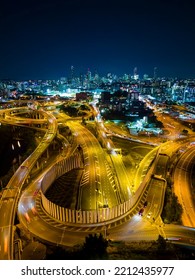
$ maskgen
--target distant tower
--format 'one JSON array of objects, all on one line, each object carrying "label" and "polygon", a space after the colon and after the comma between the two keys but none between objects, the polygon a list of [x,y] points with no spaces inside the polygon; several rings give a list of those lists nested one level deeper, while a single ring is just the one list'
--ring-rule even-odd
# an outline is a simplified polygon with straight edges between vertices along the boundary
[{"label": "distant tower", "polygon": [[134,70],[134,76],[138,75],[137,74],[137,67],[135,67]]},{"label": "distant tower", "polygon": [[84,82],[84,80],[82,72],[80,75],[80,83],[83,88]]},{"label": "distant tower", "polygon": [[87,78],[89,82],[91,79],[91,72],[89,68],[88,67],[87,74]]},{"label": "distant tower", "polygon": [[74,78],[74,66],[71,66],[71,70],[70,68],[71,72],[71,82],[73,82]]},{"label": "distant tower", "polygon": [[139,76],[137,73],[137,67],[135,67],[134,70],[134,75],[133,76],[134,80],[138,80]]},{"label": "distant tower", "polygon": [[155,81],[157,78],[157,69],[158,71],[157,67],[154,67],[154,77],[153,77]]},{"label": "distant tower", "polygon": [[95,68],[95,73],[94,78],[97,82],[99,79],[99,75],[97,70]]}]

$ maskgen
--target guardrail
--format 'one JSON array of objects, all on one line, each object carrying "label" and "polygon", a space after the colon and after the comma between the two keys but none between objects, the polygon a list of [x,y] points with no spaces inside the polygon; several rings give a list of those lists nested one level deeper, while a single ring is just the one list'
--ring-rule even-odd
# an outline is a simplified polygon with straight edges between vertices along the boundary
[{"label": "guardrail", "polygon": [[52,202],[46,198],[45,194],[47,190],[55,180],[63,174],[74,168],[79,167],[79,160],[73,156],[67,159],[64,159],[52,166],[43,178],[41,186],[41,199],[44,210],[51,216],[59,221],[67,223],[73,225],[79,224],[81,226],[89,226],[89,224],[97,224],[99,225],[112,222],[115,220],[120,219],[135,209],[136,205],[138,205],[144,193],[148,186],[148,182],[150,179],[153,173],[157,159],[157,157],[152,163],[144,181],[142,183],[134,195],[128,200],[114,207],[110,208],[101,208],[94,210],[88,210],[86,211],[82,210],[70,209],[62,207]]},{"label": "guardrail", "polygon": [[[8,231],[7,241],[5,241],[9,243],[6,259],[13,259],[13,246],[14,234],[13,230],[14,223],[17,207],[17,203],[19,198],[20,192],[30,172],[36,163],[39,158],[47,148],[56,135],[57,131],[57,121],[55,117],[50,113],[42,111],[36,110],[41,114],[42,114],[48,118],[44,120],[48,122],[48,130],[45,134],[42,140],[38,146],[34,151],[21,165],[14,174],[8,183],[6,187],[7,188],[13,187],[18,190],[16,194],[13,198],[12,208],[10,212],[10,217],[9,221],[5,221],[4,225],[2,228],[1,235],[3,240],[3,242],[5,242],[4,237],[4,233],[2,233],[2,232],[5,228],[9,227],[9,233]],[[13,111],[15,111],[15,108],[12,108]],[[34,120],[36,123],[36,119],[31,119]],[[19,111],[19,108],[17,108],[17,111]],[[24,109],[25,108],[20,109],[23,111]],[[5,255],[4,258],[5,260]]]}]

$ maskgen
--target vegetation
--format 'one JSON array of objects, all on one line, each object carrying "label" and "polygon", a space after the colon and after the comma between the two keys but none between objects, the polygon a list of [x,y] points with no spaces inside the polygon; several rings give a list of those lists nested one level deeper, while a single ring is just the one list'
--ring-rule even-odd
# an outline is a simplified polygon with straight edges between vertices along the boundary
[{"label": "vegetation", "polygon": [[88,112],[91,110],[89,106],[86,103],[86,105],[78,103],[74,102],[76,103],[64,104],[59,106],[59,109],[66,113],[68,115],[72,117],[85,116],[87,115],[87,111]]},{"label": "vegetation", "polygon": [[157,241],[145,241],[133,242],[113,241],[104,239],[102,235],[90,235],[85,238],[84,244],[75,247],[70,249],[65,249],[61,247],[48,247],[46,259],[49,260],[55,259],[64,260],[78,260],[82,259],[87,260],[127,260],[181,260],[195,259],[194,251],[176,245],[166,240],[159,234]]},{"label": "vegetation", "polygon": [[183,210],[181,205],[178,201],[178,199],[176,195],[172,192],[172,183],[169,179],[167,182],[167,186],[165,196],[164,209],[163,207],[162,215],[161,215],[164,222],[165,223],[174,223],[181,224],[181,218]]},{"label": "vegetation", "polygon": [[102,234],[97,235],[97,234],[92,235],[91,233],[90,235],[86,237],[81,251],[84,258],[85,259],[103,259],[107,258],[107,254],[108,240],[105,239]]},{"label": "vegetation", "polygon": [[157,241],[157,246],[158,250],[166,250],[166,246],[167,244],[166,240],[160,235],[159,234]]},{"label": "vegetation", "polygon": [[50,247],[48,251],[49,252],[47,255],[47,259],[56,259],[60,260],[71,259],[80,259],[91,260],[104,259],[108,259],[107,249],[109,244],[108,240],[104,238],[102,234],[89,234],[85,239],[84,243],[82,245],[69,249],[65,249],[61,247]]},{"label": "vegetation", "polygon": [[169,197],[168,197],[165,205],[163,210],[162,217],[165,223],[174,223],[181,224],[181,216],[183,211],[182,207],[178,201],[178,200],[177,196],[173,193],[174,194],[169,195]]}]

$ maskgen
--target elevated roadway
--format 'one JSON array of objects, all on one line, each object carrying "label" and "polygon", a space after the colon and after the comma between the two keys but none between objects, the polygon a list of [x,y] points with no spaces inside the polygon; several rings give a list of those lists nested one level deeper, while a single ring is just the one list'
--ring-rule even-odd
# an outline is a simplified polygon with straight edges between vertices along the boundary
[{"label": "elevated roadway", "polygon": [[76,121],[68,121],[67,123],[70,128],[75,136],[77,144],[82,148],[84,166],[83,164],[83,175],[82,179],[80,183],[80,190],[79,194],[80,198],[79,209],[85,210],[88,209],[97,209],[103,207],[112,207],[118,203],[116,195],[108,175],[108,164],[103,150],[98,141],[91,132],[84,127]]},{"label": "elevated roadway", "polygon": [[[48,113],[44,113],[47,117],[46,121],[48,124],[48,129],[43,138],[41,142],[35,150],[22,164],[17,170],[10,180],[6,187],[6,188],[3,192],[0,203],[0,218],[1,216],[0,225],[0,259],[13,259],[13,246],[14,222],[16,214],[18,200],[24,183],[33,167],[38,159],[49,145],[56,135],[57,131],[57,122],[55,118],[52,114]],[[22,108],[21,111],[24,112],[24,108]],[[37,120],[31,119],[32,122]],[[19,107],[16,111],[20,111]],[[13,120],[9,119],[9,123]]]},{"label": "elevated roadway", "polygon": [[[47,215],[44,217],[32,211],[26,217],[24,212],[19,213],[19,217],[21,222],[31,234],[46,242],[69,246],[80,243],[90,231],[95,232],[109,230],[110,234],[109,238],[121,239],[121,237],[128,240],[139,240],[148,239],[153,240],[159,233],[168,238],[185,238],[184,243],[193,243],[194,230],[190,228],[174,226],[174,225],[166,226],[160,223],[159,217],[161,212],[165,182],[163,179],[156,178],[155,181],[151,180],[148,193],[150,204],[150,208],[147,209],[145,213],[153,212],[153,216],[148,220],[146,215],[143,219],[137,214],[139,210],[136,205],[131,217],[131,221],[119,226],[107,226],[101,227],[93,226],[83,229],[78,226],[76,230],[62,223],[58,223],[52,219],[48,219]],[[81,134],[84,140],[79,140],[83,146],[84,156],[84,162],[86,164],[86,171],[90,171],[90,178],[86,177],[90,186],[91,183],[91,205],[88,201],[82,203],[84,208],[86,203],[92,207],[97,208],[97,192],[101,192],[101,203],[110,203],[108,194],[113,187],[107,182],[102,182],[102,184],[108,185],[109,192],[92,185],[94,181],[99,184],[101,178],[97,179],[98,169],[103,168],[99,174],[104,174],[104,178],[108,174],[103,154],[99,154],[99,147],[96,142],[92,145],[93,139],[81,129],[80,125],[72,124],[72,129],[76,135]],[[0,215],[5,216],[4,211],[9,208],[14,213],[21,189],[21,185],[24,181],[30,169],[31,169],[43,150],[49,145],[57,131],[57,120],[49,114],[48,117],[50,123],[48,130],[39,146],[37,151],[32,154],[19,169],[18,173],[10,183],[5,193],[2,197],[3,204],[1,204]],[[13,217],[13,213],[10,221],[7,216],[0,225],[1,255],[2,259],[13,259]],[[34,182],[34,186],[27,188],[21,198],[29,199],[35,202],[34,191],[39,187],[40,179],[36,182]],[[7,204],[7,208],[5,205],[8,201],[13,203],[12,206]],[[85,196],[89,195],[90,190],[83,195]],[[125,232],[125,227],[129,227],[129,231]],[[20,199],[20,205],[22,208],[22,202]],[[166,149],[166,144],[162,148]],[[173,153],[172,148],[169,153]],[[117,201],[117,196],[113,193],[115,197]],[[131,228],[133,222],[133,229]],[[68,124],[71,126],[71,122]]]},{"label": "elevated roadway", "polygon": [[192,186],[192,181],[194,181],[195,177],[193,173],[194,169],[195,161],[195,147],[192,147],[188,149],[187,148],[186,152],[181,155],[176,165],[174,172],[174,191],[183,209],[182,220],[183,225],[190,227],[194,227],[195,229],[195,205],[194,201],[195,199],[194,194],[195,192],[193,184]]},{"label": "elevated roadway", "polygon": [[[194,236],[194,232],[193,228],[183,227],[185,226],[164,225],[160,217],[161,212],[163,207],[164,197],[166,186],[166,181],[163,177],[166,175],[167,169],[167,165],[169,158],[174,152],[178,150],[180,146],[190,141],[189,139],[180,139],[180,141],[176,142],[171,141],[162,145],[157,153],[158,157],[156,160],[156,169],[153,171],[160,177],[156,178],[152,178],[149,184],[147,193],[141,205],[135,207],[131,214],[128,215],[130,222],[125,222],[121,220],[121,224],[116,221],[112,224],[99,227],[97,225],[93,225],[84,228],[79,226],[73,227],[69,225],[58,222],[44,215],[43,223],[41,216],[42,215],[34,217],[33,213],[31,213],[31,220],[27,227],[33,235],[50,243],[50,242],[60,244],[65,246],[69,246],[77,244],[83,241],[85,236],[87,236],[89,232],[101,232],[105,233],[109,230],[109,238],[119,240],[123,239],[126,240],[152,240],[157,239],[158,235],[160,234],[173,242],[193,245]],[[149,203],[147,207],[144,211],[144,216],[140,217],[138,214],[140,207],[143,207],[143,204],[146,199]],[[77,137],[81,131],[73,124],[72,128]],[[40,223],[38,229],[38,233],[35,225],[38,220]],[[85,159],[88,159],[88,154],[85,149]],[[24,224],[26,223],[25,219],[21,216],[21,221],[23,220]],[[91,142],[86,137],[84,142]],[[162,171],[160,168],[161,164],[163,166]],[[166,150],[167,154],[160,154],[165,152]],[[144,163],[142,167],[142,170],[144,167]],[[49,235],[47,233],[49,229]]]}]

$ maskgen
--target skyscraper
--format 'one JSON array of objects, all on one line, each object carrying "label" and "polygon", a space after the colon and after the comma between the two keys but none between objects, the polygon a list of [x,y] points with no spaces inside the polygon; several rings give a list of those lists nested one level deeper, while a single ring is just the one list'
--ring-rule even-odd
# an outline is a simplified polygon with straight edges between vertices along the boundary
[{"label": "skyscraper", "polygon": [[158,71],[157,67],[154,67],[154,76],[153,77],[155,81],[157,78],[157,69]]},{"label": "skyscraper", "polygon": [[139,79],[139,75],[137,73],[137,67],[135,67],[134,70],[134,75],[133,76],[134,80],[138,80]]},{"label": "skyscraper", "polygon": [[74,66],[71,66],[71,70],[70,68],[71,72],[70,75],[71,83],[73,83],[74,77]]}]

